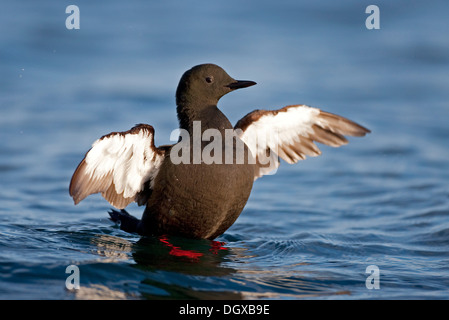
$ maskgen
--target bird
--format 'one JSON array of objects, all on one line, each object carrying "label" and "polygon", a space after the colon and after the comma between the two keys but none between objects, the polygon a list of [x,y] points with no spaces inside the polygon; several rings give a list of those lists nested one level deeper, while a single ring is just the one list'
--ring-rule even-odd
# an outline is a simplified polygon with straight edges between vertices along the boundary
[{"label": "bird", "polygon": [[[143,236],[166,235],[212,240],[221,235],[232,226],[246,205],[254,183],[257,179],[274,171],[279,167],[281,159],[290,164],[322,154],[316,143],[337,147],[347,144],[346,136],[362,137],[372,131],[344,117],[302,104],[286,106],[276,110],[255,109],[239,120],[234,126],[217,106],[221,97],[236,90],[253,86],[257,82],[246,80],[235,80],[220,66],[209,62],[192,67],[182,75],[176,90],[176,107],[179,124],[179,137],[177,143],[155,147],[154,139],[155,129],[149,124],[139,124],[127,131],[109,133],[96,140],[77,167],[70,181],[69,192],[74,201],[75,205],[91,194],[100,193],[115,209],[109,211],[110,219],[120,225],[120,229]],[[129,214],[125,209],[132,202],[145,207],[141,220]]]}]

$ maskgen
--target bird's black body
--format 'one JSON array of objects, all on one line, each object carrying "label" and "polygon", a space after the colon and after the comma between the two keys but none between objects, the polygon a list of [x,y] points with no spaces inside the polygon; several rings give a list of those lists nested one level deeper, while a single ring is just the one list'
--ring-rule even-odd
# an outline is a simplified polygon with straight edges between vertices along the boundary
[{"label": "bird's black body", "polygon": [[156,179],[155,186],[142,218],[142,222],[145,234],[152,233],[175,234],[189,237],[213,239],[229,228],[239,216],[245,205],[252,189],[254,173],[253,165],[225,164],[180,164],[174,165],[170,160],[166,158]]},{"label": "bird's black body", "polygon": [[[137,226],[132,216],[115,212],[115,219],[122,220],[122,226],[129,224],[136,227],[136,232],[143,234],[169,234],[195,238],[203,238],[212,239],[220,235],[232,225],[241,213],[249,197],[254,180],[254,164],[247,161],[251,156],[248,149],[243,143],[245,163],[237,163],[236,158],[238,144],[236,142],[237,136],[232,140],[231,145],[226,146],[225,135],[227,130],[233,130],[233,126],[224,114],[217,107],[218,100],[225,94],[239,88],[255,84],[249,81],[236,81],[218,66],[208,64],[194,67],[183,75],[178,86],[176,96],[178,116],[180,127],[188,132],[190,137],[190,163],[184,163],[174,164],[171,160],[170,153],[172,146],[166,149],[165,158],[154,181],[154,185],[141,221]],[[207,129],[215,129],[222,135],[222,163],[205,164],[203,159],[200,163],[193,163],[194,151],[201,154],[211,141],[197,141]],[[233,152],[233,163],[225,163],[225,152],[229,152],[231,147]],[[193,125],[194,120],[200,128],[201,136],[194,136]],[[201,144],[201,148],[197,150],[192,149],[194,144]]]}]

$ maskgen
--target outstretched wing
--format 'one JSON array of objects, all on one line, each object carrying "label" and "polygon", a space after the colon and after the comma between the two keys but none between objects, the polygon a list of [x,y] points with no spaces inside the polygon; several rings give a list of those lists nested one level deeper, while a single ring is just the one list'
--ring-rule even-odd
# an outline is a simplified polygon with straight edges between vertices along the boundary
[{"label": "outstretched wing", "polygon": [[265,110],[255,110],[238,121],[234,128],[236,132],[249,148],[256,159],[257,169],[255,173],[255,179],[272,171],[279,166],[279,157],[292,164],[309,156],[319,156],[321,152],[314,142],[318,142],[333,147],[338,147],[349,142],[344,136],[363,136],[371,131],[343,117],[326,112],[304,105],[291,105],[278,110],[269,111]]},{"label": "outstretched wing", "polygon": [[151,125],[140,124],[125,132],[114,132],[104,136],[93,143],[92,148],[88,151],[72,176],[69,191],[76,205],[90,194],[101,192],[102,196],[112,205],[118,209],[122,209],[135,200],[141,205],[145,200],[143,193],[145,188],[152,188],[153,181],[157,174],[164,157],[164,150],[154,147],[154,130]]}]

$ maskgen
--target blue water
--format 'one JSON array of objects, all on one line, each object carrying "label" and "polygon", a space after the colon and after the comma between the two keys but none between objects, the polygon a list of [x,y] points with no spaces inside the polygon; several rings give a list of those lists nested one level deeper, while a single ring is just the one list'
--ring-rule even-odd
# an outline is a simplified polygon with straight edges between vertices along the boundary
[{"label": "blue water", "polygon": [[[367,30],[365,9],[372,1],[231,1],[116,1],[98,2],[79,0],[72,2],[5,0],[0,7],[0,299],[336,299],[447,299],[449,295],[449,28],[448,1],[375,1],[380,9],[380,30]],[[351,118],[373,131],[367,137],[350,139],[349,145],[336,149],[320,145],[323,155],[291,166],[283,162],[276,175],[258,179],[247,205],[237,222],[216,241],[224,242],[220,251],[214,242],[169,238],[170,247],[158,238],[141,238],[118,229],[108,218],[109,203],[96,194],[75,207],[67,191],[71,175],[93,141],[108,132],[127,130],[138,122],[154,125],[157,145],[169,143],[170,132],[177,127],[174,99],[175,88],[183,72],[194,65],[207,62],[219,64],[234,78],[255,80],[259,85],[224,96],[219,105],[233,123],[255,108],[273,108],[303,103]],[[80,30],[67,30],[65,7],[73,3],[80,7]],[[66,290],[66,266],[77,265],[80,272],[80,290]],[[367,266],[379,267],[379,289],[366,288]],[[172,247],[202,254],[196,258],[172,255]],[[128,210],[139,218],[143,209],[132,204]]]}]

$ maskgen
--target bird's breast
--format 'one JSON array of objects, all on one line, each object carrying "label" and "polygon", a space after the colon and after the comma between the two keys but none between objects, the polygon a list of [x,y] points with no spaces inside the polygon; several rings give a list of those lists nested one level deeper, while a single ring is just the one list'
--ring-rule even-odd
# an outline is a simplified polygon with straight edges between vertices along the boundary
[{"label": "bird's breast", "polygon": [[[246,203],[251,191],[254,178],[254,164],[247,158],[251,156],[247,147],[243,144],[240,157],[236,139],[226,148],[226,143],[222,143],[221,148],[202,142],[199,150],[201,154],[199,162],[195,157],[193,144],[188,151],[191,161],[179,162],[179,155],[169,151],[155,180],[153,193],[149,201],[145,215],[151,216],[152,223],[157,225],[158,232],[170,232],[175,230],[182,235],[199,238],[212,238],[224,232],[238,217]],[[233,155],[225,154],[232,148]]]}]

